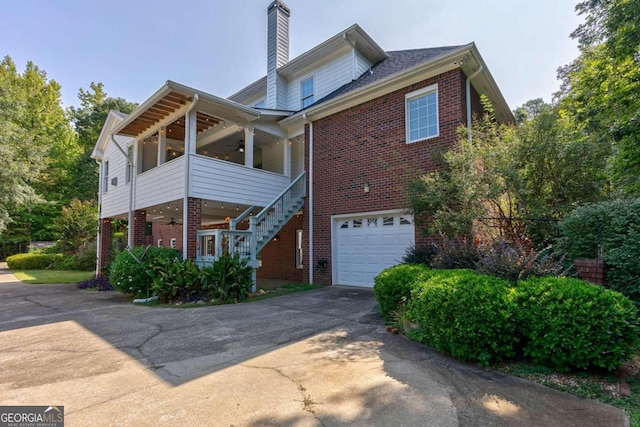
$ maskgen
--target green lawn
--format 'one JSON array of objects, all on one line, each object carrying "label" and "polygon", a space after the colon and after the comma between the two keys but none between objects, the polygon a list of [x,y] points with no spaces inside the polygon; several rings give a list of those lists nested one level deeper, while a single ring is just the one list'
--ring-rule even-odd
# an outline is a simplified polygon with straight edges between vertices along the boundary
[{"label": "green lawn", "polygon": [[47,270],[27,270],[23,271],[13,271],[12,273],[21,281],[27,284],[54,284],[77,283],[92,278],[95,273],[87,271],[69,271]]}]

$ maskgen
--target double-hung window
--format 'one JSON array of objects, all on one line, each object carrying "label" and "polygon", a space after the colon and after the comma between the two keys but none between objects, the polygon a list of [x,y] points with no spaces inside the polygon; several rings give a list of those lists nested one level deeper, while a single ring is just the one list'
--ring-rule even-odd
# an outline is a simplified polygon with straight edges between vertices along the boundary
[{"label": "double-hung window", "polygon": [[405,95],[406,121],[406,142],[411,143],[430,138],[439,136],[438,113],[438,96],[437,85],[433,85]]},{"label": "double-hung window", "polygon": [[108,192],[109,182],[109,162],[108,160],[103,163],[103,193],[107,193]]},{"label": "double-hung window", "polygon": [[314,103],[314,85],[313,76],[301,82],[300,86],[301,96],[301,107],[304,108]]}]

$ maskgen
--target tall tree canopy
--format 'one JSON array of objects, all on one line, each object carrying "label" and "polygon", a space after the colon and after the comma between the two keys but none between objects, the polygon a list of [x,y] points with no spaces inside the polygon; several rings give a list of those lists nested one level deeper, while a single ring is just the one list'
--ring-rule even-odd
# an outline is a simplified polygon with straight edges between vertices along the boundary
[{"label": "tall tree canopy", "polygon": [[81,200],[96,200],[98,188],[98,168],[96,162],[89,157],[91,153],[110,110],[116,110],[128,114],[136,108],[137,104],[129,102],[121,98],[112,98],[107,96],[102,83],[95,83],[91,82],[89,90],[80,89],[78,95],[80,102],[80,108],[70,108],[70,114],[77,133],[79,143],[82,153],[75,166],[77,171],[74,181],[76,192],[75,197]]},{"label": "tall tree canopy", "polygon": [[558,70],[562,85],[558,95],[563,115],[572,117],[576,126],[583,135],[609,147],[611,154],[608,165],[608,170],[613,180],[614,187],[619,193],[640,195],[640,0],[587,0],[578,4],[576,10],[585,17],[585,22],[572,33],[572,37],[578,40],[581,54],[574,62]]},{"label": "tall tree canopy", "polygon": [[[76,161],[75,157],[78,153],[75,136],[60,103],[60,85],[53,80],[48,80],[46,74],[31,62],[27,63],[24,73],[17,72],[15,64],[8,55],[0,63],[0,157],[3,161],[3,166],[0,170],[0,232],[4,241],[12,232],[19,241],[22,233],[30,233],[32,221],[28,217],[40,216],[38,210],[47,210],[48,201],[59,199],[70,192],[72,175],[71,165]],[[12,229],[8,231],[7,226],[14,222]]]}]

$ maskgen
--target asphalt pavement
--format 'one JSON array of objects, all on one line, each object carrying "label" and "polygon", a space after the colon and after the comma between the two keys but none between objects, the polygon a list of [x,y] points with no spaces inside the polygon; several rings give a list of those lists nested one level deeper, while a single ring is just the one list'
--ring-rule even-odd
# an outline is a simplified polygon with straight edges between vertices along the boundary
[{"label": "asphalt pavement", "polygon": [[250,303],[192,308],[164,308],[136,306],[119,293],[79,290],[73,285],[23,285],[0,263],[0,405],[64,405],[65,426],[515,426],[628,426],[624,412],[611,406],[566,394],[508,375],[457,362],[400,335],[392,335],[385,330],[372,290],[346,287],[333,287]]}]

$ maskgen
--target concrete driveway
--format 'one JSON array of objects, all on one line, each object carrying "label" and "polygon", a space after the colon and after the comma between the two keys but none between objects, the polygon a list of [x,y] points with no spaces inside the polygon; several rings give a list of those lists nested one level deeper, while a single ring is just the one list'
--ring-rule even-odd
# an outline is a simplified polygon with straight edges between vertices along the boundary
[{"label": "concrete driveway", "polygon": [[134,306],[116,292],[104,293],[77,290],[73,285],[24,285],[0,267],[0,405],[64,405],[66,426],[339,426],[624,426],[629,424],[622,410],[565,394],[520,379],[458,363],[400,336],[387,333],[370,290],[334,287],[254,303],[190,309],[169,309]]}]

